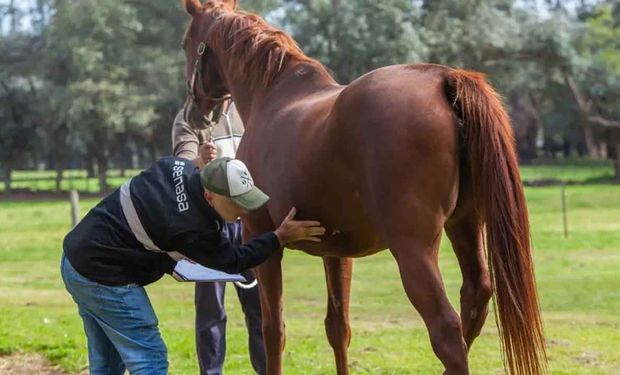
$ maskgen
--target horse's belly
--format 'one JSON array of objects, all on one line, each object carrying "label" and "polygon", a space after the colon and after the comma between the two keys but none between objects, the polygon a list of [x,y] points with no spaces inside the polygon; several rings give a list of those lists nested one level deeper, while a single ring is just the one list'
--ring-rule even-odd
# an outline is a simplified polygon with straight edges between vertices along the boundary
[{"label": "horse's belly", "polygon": [[357,248],[342,244],[337,240],[333,241],[324,239],[321,243],[318,243],[306,241],[287,245],[287,248],[298,250],[300,250],[310,255],[324,257],[324,256],[331,257],[351,257],[353,258],[369,256],[385,249],[385,246],[369,246],[365,248]]},{"label": "horse's belly", "polygon": [[[364,257],[385,249],[385,245],[373,228],[367,223],[362,224],[358,222],[352,226],[350,222],[345,225],[336,225],[328,223],[322,223],[326,228],[326,234],[321,237],[321,242],[319,243],[308,241],[297,242],[289,245],[286,247],[303,251],[311,255],[318,256],[349,257]],[[351,229],[346,229],[349,227],[355,227]]]},{"label": "horse's belly", "polygon": [[[319,243],[309,241],[299,242],[288,246],[316,256],[355,257],[368,256],[386,248],[384,239],[379,235],[369,208],[367,199],[362,198],[362,194],[356,187],[360,185],[354,177],[343,172],[346,168],[335,168],[340,162],[333,158],[330,163],[324,162],[316,164],[325,166],[330,164],[334,170],[330,170],[325,167],[320,168],[321,173],[305,169],[306,182],[302,184],[289,183],[282,186],[287,186],[291,198],[290,202],[277,202],[282,204],[277,211],[286,212],[294,205],[297,209],[296,219],[303,220],[318,220],[326,230]],[[286,196],[285,192],[279,192],[276,196]]]}]

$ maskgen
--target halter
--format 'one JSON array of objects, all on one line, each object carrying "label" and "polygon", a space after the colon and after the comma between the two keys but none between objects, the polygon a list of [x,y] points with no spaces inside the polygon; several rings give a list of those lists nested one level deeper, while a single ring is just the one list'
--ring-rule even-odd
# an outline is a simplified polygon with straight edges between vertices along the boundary
[{"label": "halter", "polygon": [[[196,88],[198,84],[202,86],[203,82],[202,76],[203,64],[203,56],[207,49],[206,42],[201,42],[197,48],[197,58],[194,65],[191,77],[187,82],[187,97],[183,108],[184,112],[184,120],[189,124],[194,125],[198,125],[202,128],[207,130],[210,139],[214,127],[219,121],[223,113],[224,104],[232,100],[231,94],[227,94],[220,97],[215,97],[207,96],[207,99],[217,103],[211,113],[211,118],[203,114],[197,103],[196,96]],[[203,92],[207,91],[203,87]]]}]

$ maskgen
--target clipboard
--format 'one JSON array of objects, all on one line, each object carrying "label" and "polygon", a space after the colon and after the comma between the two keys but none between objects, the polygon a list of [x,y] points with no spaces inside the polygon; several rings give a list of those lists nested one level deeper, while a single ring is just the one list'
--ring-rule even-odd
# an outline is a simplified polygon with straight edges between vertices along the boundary
[{"label": "clipboard", "polygon": [[197,263],[195,263],[186,259],[178,261],[172,273],[172,277],[176,280],[182,282],[246,282],[246,280],[241,274],[231,274],[205,267]]}]

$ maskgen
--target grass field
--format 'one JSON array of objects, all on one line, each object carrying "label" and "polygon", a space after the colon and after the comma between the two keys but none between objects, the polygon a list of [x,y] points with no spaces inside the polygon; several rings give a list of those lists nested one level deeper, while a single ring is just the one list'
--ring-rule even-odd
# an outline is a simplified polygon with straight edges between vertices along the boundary
[{"label": "grass field", "polygon": [[[559,160],[554,164],[537,165],[535,164],[521,167],[522,179],[527,182],[559,180],[569,183],[610,183],[613,178],[613,167],[610,161],[569,159],[565,160]],[[51,191],[55,189],[55,171],[48,171],[17,170],[12,173],[13,180],[12,189],[28,189],[32,191]],[[98,177],[88,178],[85,170],[67,170],[63,174],[64,178],[61,183],[61,191],[67,191],[73,189],[81,191],[95,193],[99,191]],[[113,187],[118,187],[128,178],[138,173],[140,170],[126,170],[126,178],[120,177],[120,170],[110,170],[108,174],[108,184]],[[0,182],[0,193],[5,190],[4,184]]]},{"label": "grass field", "polygon": [[539,165],[535,164],[522,166],[521,168],[522,180],[530,182],[545,180],[557,180],[569,183],[603,183],[612,181],[614,176],[612,161],[584,160],[579,159],[575,160],[569,159],[567,160],[559,160],[554,164],[547,164]]},{"label": "grass field", "polygon": [[[563,238],[559,187],[527,188],[535,251],[536,270],[549,350],[550,369],[552,374],[620,374],[620,185],[567,186],[569,237]],[[58,271],[62,239],[69,227],[69,203],[58,202],[0,202],[0,350],[0,354],[37,351],[70,371],[82,369],[87,365],[85,339],[75,306],[62,285]],[[431,351],[426,329],[404,295],[393,259],[386,251],[376,256],[355,260],[351,304],[353,338],[350,349],[352,374],[439,374],[442,366]],[[287,336],[284,364],[285,374],[335,374],[332,354],[324,334],[323,322],[326,300],[325,283],[320,259],[287,250],[284,263],[285,313]],[[162,333],[169,350],[171,374],[196,374],[197,369],[194,347],[193,314],[193,285],[175,282],[168,276],[147,288],[159,317]],[[226,302],[229,316],[227,361],[225,371],[229,374],[251,374],[242,314],[231,288]],[[502,369],[499,342],[491,315],[470,354],[471,374],[498,374]],[[441,252],[441,268],[451,300],[457,307],[460,272],[448,242],[443,240]],[[80,205],[84,214],[97,201],[84,199]]]}]

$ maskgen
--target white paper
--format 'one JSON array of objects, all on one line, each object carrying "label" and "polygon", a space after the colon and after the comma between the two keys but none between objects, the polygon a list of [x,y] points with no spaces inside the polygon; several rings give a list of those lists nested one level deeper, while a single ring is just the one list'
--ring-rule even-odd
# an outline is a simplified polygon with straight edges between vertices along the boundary
[{"label": "white paper", "polygon": [[177,281],[208,282],[222,281],[227,282],[234,282],[238,281],[245,282],[245,278],[239,274],[230,274],[205,267],[197,263],[194,263],[186,259],[178,261],[172,275]]}]

